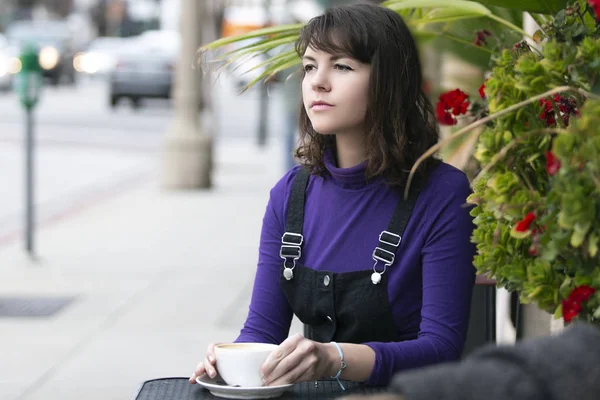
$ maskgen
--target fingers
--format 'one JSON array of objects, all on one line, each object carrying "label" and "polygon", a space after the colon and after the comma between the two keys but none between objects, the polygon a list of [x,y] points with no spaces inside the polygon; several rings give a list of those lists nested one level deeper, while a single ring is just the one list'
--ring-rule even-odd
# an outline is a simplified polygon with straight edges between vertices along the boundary
[{"label": "fingers", "polygon": [[282,379],[288,379],[288,383],[292,383],[299,380],[311,366],[315,366],[318,360],[314,352],[315,343],[308,341],[299,344],[295,351],[290,354],[281,361],[266,378],[266,384],[269,385]]},{"label": "fingers", "polygon": [[216,359],[214,353],[214,348],[215,344],[209,344],[207,349],[206,356],[204,360],[198,364],[194,372],[189,380],[191,384],[196,383],[196,378],[206,374],[211,378],[213,378],[217,375],[216,364]]},{"label": "fingers", "polygon": [[190,376],[189,381],[190,383],[195,384],[196,382],[196,378],[198,378],[200,376],[204,375],[205,371],[204,362],[200,362],[195,369],[192,375]]},{"label": "fingers", "polygon": [[[295,350],[299,342],[300,342],[304,339],[302,335],[297,334],[288,338],[284,341],[268,356],[266,360],[263,364],[261,368],[261,372],[263,376],[266,383],[273,380],[271,376],[273,372],[280,362],[283,360]],[[278,375],[274,377],[275,379],[281,375]],[[280,370],[279,374],[283,373]]]},{"label": "fingers", "polygon": [[[294,364],[277,378],[270,378],[266,383],[267,386],[275,386],[309,380],[313,379],[316,365],[317,365],[315,354],[311,354],[307,357],[301,358],[299,362]],[[273,377],[277,372],[278,366],[271,376]]]}]

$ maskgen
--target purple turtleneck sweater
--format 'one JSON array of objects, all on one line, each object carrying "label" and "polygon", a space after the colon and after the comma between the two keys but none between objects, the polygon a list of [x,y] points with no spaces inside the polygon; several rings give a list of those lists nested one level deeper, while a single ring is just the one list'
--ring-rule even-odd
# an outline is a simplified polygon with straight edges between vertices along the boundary
[{"label": "purple turtleneck sweater", "polygon": [[[367,384],[388,384],[394,372],[459,359],[464,343],[469,320],[471,295],[475,277],[475,270],[472,263],[476,247],[469,241],[474,227],[465,203],[470,191],[469,183],[463,172],[443,162],[432,171],[416,202],[394,262],[387,270],[389,302],[398,333],[415,339],[398,342],[374,342],[364,343],[375,351],[375,363]],[[311,176],[307,188],[303,231],[304,241],[300,263],[306,267],[338,273],[372,269],[372,254],[382,230],[386,229],[401,195],[386,185],[382,179],[365,181],[365,164],[346,169],[336,167],[333,155],[326,156],[327,177]],[[237,342],[262,342],[279,344],[288,337],[293,313],[279,285],[282,262],[279,253],[287,215],[287,204],[293,180],[299,168],[294,166],[271,190],[263,221],[257,269],[249,312]]]}]

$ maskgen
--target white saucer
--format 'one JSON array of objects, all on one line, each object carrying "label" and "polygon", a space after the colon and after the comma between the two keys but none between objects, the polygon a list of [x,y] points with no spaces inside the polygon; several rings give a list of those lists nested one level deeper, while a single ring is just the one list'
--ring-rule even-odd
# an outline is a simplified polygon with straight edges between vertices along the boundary
[{"label": "white saucer", "polygon": [[253,387],[245,387],[229,386],[216,379],[212,379],[207,375],[203,375],[196,378],[196,382],[200,385],[209,390],[212,395],[219,397],[233,399],[258,399],[275,398],[280,396],[288,389],[294,386],[294,384],[281,385],[277,386]]}]

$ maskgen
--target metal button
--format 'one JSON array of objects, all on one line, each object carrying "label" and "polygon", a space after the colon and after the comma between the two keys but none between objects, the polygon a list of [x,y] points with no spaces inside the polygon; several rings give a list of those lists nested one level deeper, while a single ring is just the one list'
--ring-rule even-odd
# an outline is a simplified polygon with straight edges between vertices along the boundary
[{"label": "metal button", "polygon": [[325,286],[329,286],[330,282],[330,278],[329,275],[326,275],[324,278],[324,284]]},{"label": "metal button", "polygon": [[327,316],[327,319],[332,322],[333,321],[331,317],[329,316]]}]

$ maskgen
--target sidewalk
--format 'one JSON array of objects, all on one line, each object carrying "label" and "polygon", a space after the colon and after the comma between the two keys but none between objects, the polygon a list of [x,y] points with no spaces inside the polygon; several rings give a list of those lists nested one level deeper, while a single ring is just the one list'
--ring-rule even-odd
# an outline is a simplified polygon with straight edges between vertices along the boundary
[{"label": "sidewalk", "polygon": [[[214,176],[215,187],[209,191],[165,192],[158,187],[158,173],[136,182],[107,198],[74,211],[60,220],[39,228],[36,235],[39,260],[33,263],[23,253],[21,240],[0,247],[0,298],[50,296],[55,297],[73,296],[75,300],[50,317],[0,317],[0,400],[130,399],[139,383],[148,379],[166,376],[188,376],[203,355],[207,342],[234,340],[245,318],[255,270],[261,222],[270,189],[283,172],[282,144],[274,143],[261,152],[253,144],[236,140],[217,144],[215,152],[216,168]],[[298,331],[302,328],[296,322],[291,330]]]}]

